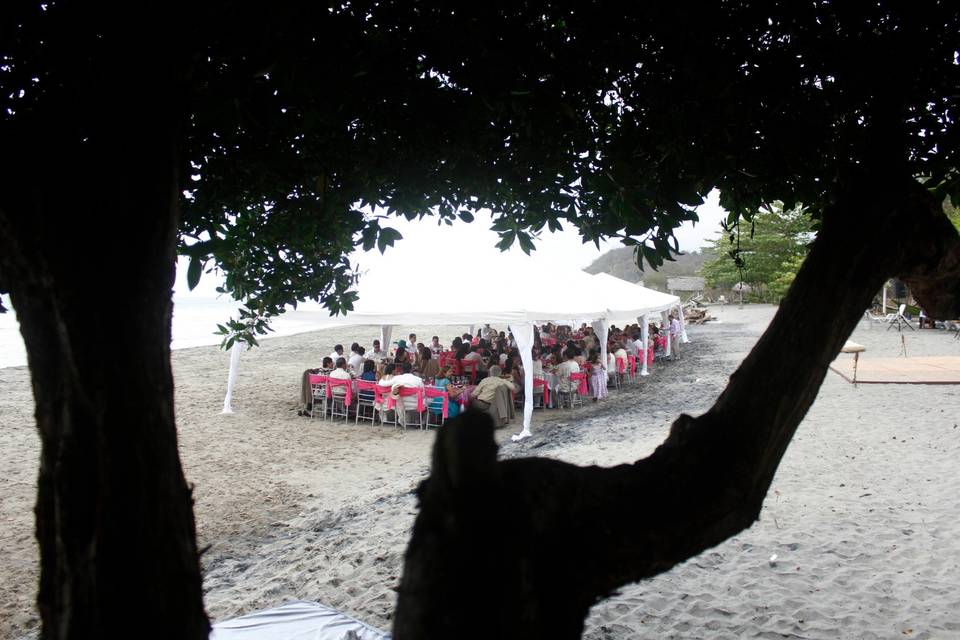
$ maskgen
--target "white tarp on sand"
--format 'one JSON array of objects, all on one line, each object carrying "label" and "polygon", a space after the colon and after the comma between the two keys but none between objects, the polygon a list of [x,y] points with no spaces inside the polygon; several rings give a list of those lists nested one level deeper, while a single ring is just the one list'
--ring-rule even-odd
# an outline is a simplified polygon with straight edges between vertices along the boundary
[{"label": "white tarp on sand", "polygon": [[275,608],[253,613],[214,624],[209,640],[390,640],[391,635],[324,605],[314,602],[294,601]]}]

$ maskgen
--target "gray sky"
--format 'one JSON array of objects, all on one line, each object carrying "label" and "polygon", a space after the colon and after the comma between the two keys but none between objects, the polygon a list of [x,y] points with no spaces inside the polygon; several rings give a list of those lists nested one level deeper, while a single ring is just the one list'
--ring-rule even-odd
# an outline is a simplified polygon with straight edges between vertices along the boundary
[{"label": "gray sky", "polygon": [[[467,255],[487,256],[498,240],[496,233],[490,230],[491,216],[480,213],[472,223],[455,222],[453,226],[437,225],[436,218],[410,222],[401,218],[391,220],[384,224],[395,228],[404,235],[394,248],[388,248],[383,256],[376,250],[368,252],[356,251],[351,255],[351,261],[362,269],[402,269],[405,255],[437,255],[437,269],[468,262]],[[602,242],[599,251],[592,243],[583,244],[577,230],[571,226],[558,233],[544,232],[536,243],[535,257],[546,273],[571,266],[583,268],[607,251],[622,246],[619,242]],[[719,195],[715,190],[698,210],[700,223],[684,223],[675,233],[681,250],[689,252],[704,247],[720,230],[719,222],[726,217],[726,213],[719,205]],[[205,273],[198,287],[190,296],[216,296],[215,289],[222,279]],[[187,260],[181,258],[178,263],[178,271],[175,289],[178,295],[187,294],[186,277]],[[521,253],[516,242],[511,251]]]}]

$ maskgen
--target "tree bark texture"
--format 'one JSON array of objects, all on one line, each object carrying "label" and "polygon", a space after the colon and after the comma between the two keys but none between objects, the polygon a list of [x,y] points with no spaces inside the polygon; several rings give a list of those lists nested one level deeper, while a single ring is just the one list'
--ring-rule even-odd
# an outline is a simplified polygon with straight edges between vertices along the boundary
[{"label": "tree bark texture", "polygon": [[[206,638],[210,627],[204,610],[191,495],[178,458],[169,345],[178,215],[177,141],[180,129],[178,90],[170,48],[129,26],[119,34],[110,32],[109,23],[64,25],[78,34],[103,34],[95,46],[68,34],[52,55],[51,68],[70,72],[50,75],[47,100],[2,130],[3,168],[0,186],[0,278],[11,294],[27,349],[42,445],[35,522],[42,566],[38,599],[43,638]],[[98,16],[81,8],[75,18],[97,23]]]},{"label": "tree bark texture", "polygon": [[668,439],[648,458],[612,468],[582,467],[547,459],[497,460],[491,425],[483,416],[469,413],[437,434],[431,476],[419,487],[420,510],[406,556],[394,627],[395,638],[579,638],[590,606],[623,585],[656,575],[748,528],[758,518],[762,503],[789,442],[814,399],[830,364],[887,276],[912,274],[944,283],[943,290],[923,289],[924,305],[945,315],[960,315],[958,252],[960,241],[934,201],[916,181],[876,174],[847,180],[792,287],[770,325],[709,412],[697,418],[682,414],[673,424]]}]

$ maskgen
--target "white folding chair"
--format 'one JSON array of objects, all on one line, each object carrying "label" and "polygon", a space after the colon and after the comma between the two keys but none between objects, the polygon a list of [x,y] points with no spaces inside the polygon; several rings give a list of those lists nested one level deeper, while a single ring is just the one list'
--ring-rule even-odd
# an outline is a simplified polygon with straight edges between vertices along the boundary
[{"label": "white folding chair", "polygon": [[317,417],[318,411],[322,419],[326,419],[327,406],[326,387],[326,376],[311,376],[312,380],[310,384],[312,396],[311,411],[310,413],[311,419]]},{"label": "white folding chair", "polygon": [[358,380],[355,407],[355,425],[362,419],[374,425],[376,418],[376,400],[375,391],[376,383],[370,381]]},{"label": "white folding chair", "polygon": [[887,331],[895,326],[901,332],[904,325],[910,328],[912,331],[915,330],[908,318],[904,316],[906,305],[901,303],[896,314],[888,314],[894,316],[893,318],[889,320]]}]

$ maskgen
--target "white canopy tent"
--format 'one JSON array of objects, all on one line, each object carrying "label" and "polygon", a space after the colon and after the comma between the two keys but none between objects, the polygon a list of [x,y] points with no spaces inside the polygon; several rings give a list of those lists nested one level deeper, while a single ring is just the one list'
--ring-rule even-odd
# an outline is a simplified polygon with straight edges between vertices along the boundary
[{"label": "white canopy tent", "polygon": [[[574,268],[564,273],[553,272],[543,273],[533,257],[492,252],[483,258],[456,260],[457,264],[467,265],[462,276],[445,275],[453,270],[439,269],[433,257],[427,264],[421,256],[406,256],[402,261],[401,274],[384,268],[362,276],[359,286],[360,299],[348,315],[318,318],[317,329],[363,325],[378,325],[386,348],[394,326],[428,325],[470,325],[482,322],[508,326],[516,341],[525,372],[524,393],[523,429],[515,438],[529,437],[533,405],[532,349],[534,340],[534,325],[550,322],[565,324],[591,323],[605,344],[608,311],[606,307],[607,300],[595,289],[589,276]],[[231,411],[229,404],[239,362],[236,351],[232,357],[224,414]]]},{"label": "white canopy tent", "polygon": [[[609,311],[609,323],[629,323],[638,322],[641,327],[641,340],[645,346],[648,342],[648,332],[649,316],[659,312],[665,322],[667,312],[675,306],[678,310],[678,317],[681,327],[681,341],[690,342],[686,334],[680,298],[675,295],[659,292],[605,273],[599,273],[592,276],[600,293],[607,299],[611,300]],[[641,364],[640,375],[649,375],[646,357]],[[668,355],[671,341],[668,341]]]},{"label": "white canopy tent", "polygon": [[[318,329],[364,325],[380,326],[383,348],[389,345],[394,326],[467,325],[486,323],[509,327],[516,341],[525,372],[523,429],[514,439],[529,437],[533,406],[533,377],[532,352],[535,326],[550,322],[575,326],[589,322],[598,335],[604,363],[609,323],[624,318],[644,318],[643,330],[646,341],[646,315],[679,304],[679,298],[644,288],[605,274],[592,276],[572,267],[568,270],[544,272],[534,257],[489,251],[481,255],[470,255],[469,250],[452,261],[463,266],[464,275],[448,275],[458,269],[438,268],[435,257],[395,250],[394,268],[380,268],[363,276],[359,284],[360,299],[347,316],[320,316],[315,324]],[[240,346],[234,346],[223,412],[230,413],[233,386],[239,365]],[[646,375],[645,359],[642,373]]]}]

